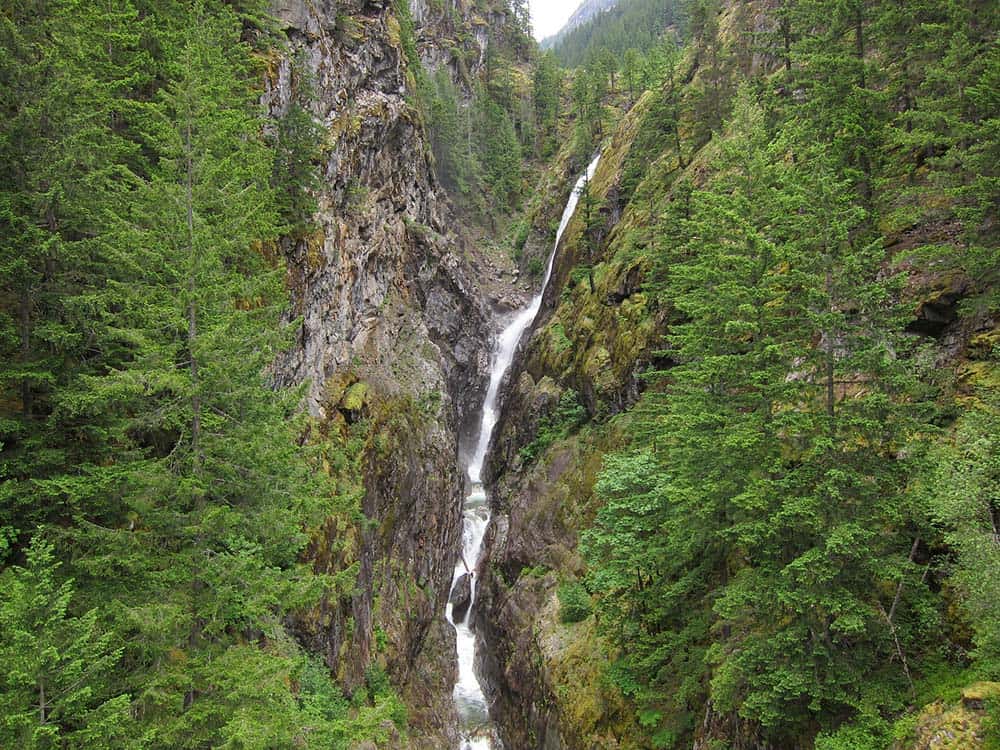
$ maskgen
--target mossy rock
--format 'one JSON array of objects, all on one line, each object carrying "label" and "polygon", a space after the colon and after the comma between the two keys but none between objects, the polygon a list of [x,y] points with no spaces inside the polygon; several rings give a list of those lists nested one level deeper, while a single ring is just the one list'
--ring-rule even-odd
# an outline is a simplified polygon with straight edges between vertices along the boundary
[{"label": "mossy rock", "polygon": [[369,391],[369,386],[363,382],[357,382],[349,387],[340,402],[340,408],[347,411],[360,411],[366,402]]},{"label": "mossy rock", "polygon": [[996,325],[992,330],[974,335],[970,340],[969,349],[971,358],[986,360],[992,356],[992,352],[1000,346],[1000,325]]},{"label": "mossy rock", "polygon": [[963,689],[961,703],[954,704],[937,701],[925,707],[915,719],[912,730],[907,737],[898,741],[892,746],[892,750],[984,750],[987,746],[984,726],[986,703],[1000,699],[1000,682],[980,682]]},{"label": "mossy rock", "polygon": [[988,361],[966,362],[958,368],[959,381],[967,386],[974,388],[986,388],[993,389],[1000,388],[1000,368],[994,362]]},{"label": "mossy rock", "polygon": [[983,710],[987,701],[1000,701],[1000,682],[989,682],[985,681],[976,683],[966,688],[962,692],[962,702],[968,708],[976,710]]},{"label": "mossy rock", "polygon": [[398,19],[393,15],[388,15],[386,19],[386,29],[387,35],[390,45],[396,49],[402,49],[402,34],[401,25]]},{"label": "mossy rock", "polygon": [[318,228],[313,232],[305,237],[306,255],[308,265],[311,270],[320,270],[325,264],[325,250],[326,236],[322,228]]}]

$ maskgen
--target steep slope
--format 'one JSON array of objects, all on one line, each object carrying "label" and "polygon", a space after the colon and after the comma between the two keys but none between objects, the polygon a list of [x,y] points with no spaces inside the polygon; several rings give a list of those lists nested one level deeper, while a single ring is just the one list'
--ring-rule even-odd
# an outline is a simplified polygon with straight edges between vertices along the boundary
[{"label": "steep slope", "polygon": [[545,49],[557,46],[564,37],[579,27],[591,21],[600,14],[605,12],[615,7],[619,0],[584,0],[571,16],[563,27],[555,34],[542,40],[540,46]]},{"label": "steep slope", "polygon": [[[409,705],[413,747],[436,748],[456,743],[451,695],[454,665],[454,636],[442,617],[459,536],[464,479],[458,467],[459,415],[473,416],[480,402],[492,317],[470,277],[464,239],[454,234],[447,202],[439,192],[420,116],[412,101],[414,68],[421,60],[406,58],[419,34],[421,56],[430,64],[451,66],[457,78],[459,58],[474,74],[484,55],[485,38],[470,19],[478,10],[469,5],[457,19],[415,2],[412,22],[407,8],[361,1],[321,4],[285,1],[276,9],[290,43],[288,54],[274,63],[265,99],[276,118],[287,110],[301,79],[315,82],[311,111],[327,130],[315,233],[282,243],[292,272],[296,314],[303,319],[295,350],[277,367],[281,381],[308,382],[308,404],[331,465],[346,490],[360,494],[360,523],[336,514],[316,536],[311,553],[318,571],[357,577],[296,626],[302,636],[352,690],[362,685],[371,666],[384,667]],[[443,42],[464,28],[475,49],[461,59]]]},{"label": "steep slope", "polygon": [[588,63],[594,54],[600,51],[610,52],[620,60],[627,50],[632,49],[645,53],[655,47],[665,29],[683,27],[691,8],[696,6],[673,0],[620,0],[614,3],[602,3],[575,23],[571,22],[556,36],[543,42],[543,47],[550,49],[566,67],[577,67]]},{"label": "steep slope", "polygon": [[[720,623],[693,649],[680,625],[713,612],[671,618],[671,599],[661,605],[659,589],[642,592],[663,575],[658,569],[625,571],[635,595],[617,616],[624,621],[646,615],[640,626],[613,630],[601,620],[618,606],[594,578],[579,544],[608,502],[637,484],[636,508],[615,505],[624,552],[638,560],[665,530],[644,527],[644,502],[657,503],[657,484],[670,470],[653,476],[651,465],[610,477],[603,495],[597,481],[617,454],[624,465],[633,446],[670,442],[671,424],[645,421],[669,395],[669,372],[679,357],[664,342],[686,318],[662,292],[666,259],[690,208],[691,190],[711,190],[719,161],[736,129],[727,124],[739,82],[749,77],[767,105],[780,112],[790,96],[782,81],[782,27],[771,3],[724,3],[720,13],[696,20],[693,41],[666,79],[638,101],[604,144],[601,166],[592,184],[593,212],[573,223],[558,257],[556,278],[532,338],[522,347],[520,374],[509,382],[503,415],[492,446],[488,472],[495,484],[494,510],[478,625],[495,652],[483,665],[494,687],[495,711],[506,743],[518,748],[813,747],[817,733],[828,747],[876,747],[890,732],[892,715],[859,717],[857,726],[817,711],[807,729],[798,725],[776,739],[740,709],[720,710],[709,697],[713,659],[732,652],[711,644],[732,636],[733,624]],[[994,261],[978,281],[940,261],[929,270],[913,259],[901,261],[907,283],[898,293],[906,336],[919,334],[923,351],[948,373],[936,403],[947,414],[987,395],[996,382],[995,356],[988,352],[997,330],[996,309],[976,303],[976,296],[996,293],[995,238],[988,215],[969,232],[983,238]],[[882,240],[897,263],[916,246],[945,244],[958,254],[959,222],[944,211],[906,212],[916,198],[907,190],[926,176],[923,157],[898,153],[888,145],[876,199]],[[956,683],[975,679],[964,672],[969,628],[955,603],[949,566],[935,562],[942,539],[916,543],[897,565],[920,568],[906,575],[907,589],[893,581],[881,584],[903,598],[932,576],[931,588],[947,591],[942,598],[915,599],[908,617],[935,620],[922,609],[936,607],[944,623],[943,647],[961,655],[947,667]],[[918,700],[941,699],[922,716],[902,719],[895,729],[899,747],[924,747],[949,735],[951,687],[942,698],[934,646],[916,638],[927,672],[912,675]],[[663,596],[677,596],[689,586],[720,587],[741,563],[732,551],[718,574],[698,570]],[[635,649],[625,634],[660,639],[633,672],[622,657]],[[902,683],[901,646],[886,648],[880,667]],[[566,148],[551,169],[557,186],[574,167]],[[748,39],[771,39],[772,53],[763,55]],[[975,704],[973,727],[978,727],[989,700]],[[887,54],[881,39],[871,43],[873,60]],[[526,220],[544,234],[544,212]],[[907,523],[929,527],[919,508]],[[635,678],[645,668],[648,682]]]}]

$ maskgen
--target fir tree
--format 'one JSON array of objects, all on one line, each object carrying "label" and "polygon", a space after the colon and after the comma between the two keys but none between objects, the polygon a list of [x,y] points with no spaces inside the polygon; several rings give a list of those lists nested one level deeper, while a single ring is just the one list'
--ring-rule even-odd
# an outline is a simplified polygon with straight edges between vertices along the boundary
[{"label": "fir tree", "polygon": [[74,593],[72,580],[56,581],[60,566],[49,543],[37,532],[26,552],[26,567],[10,566],[0,576],[0,661],[4,666],[0,680],[0,738],[5,746],[36,750],[51,748],[120,748],[133,746],[129,739],[129,695],[115,695],[111,677],[123,652],[112,645],[112,636],[100,627],[97,608],[74,617],[70,612]]}]

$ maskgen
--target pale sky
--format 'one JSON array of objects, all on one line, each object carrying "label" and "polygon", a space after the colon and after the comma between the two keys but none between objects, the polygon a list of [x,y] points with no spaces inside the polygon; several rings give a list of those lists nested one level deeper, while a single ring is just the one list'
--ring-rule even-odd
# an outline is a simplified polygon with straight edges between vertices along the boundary
[{"label": "pale sky", "polygon": [[582,0],[529,0],[532,19],[533,32],[536,39],[540,40],[557,32],[565,23],[580,4]]}]

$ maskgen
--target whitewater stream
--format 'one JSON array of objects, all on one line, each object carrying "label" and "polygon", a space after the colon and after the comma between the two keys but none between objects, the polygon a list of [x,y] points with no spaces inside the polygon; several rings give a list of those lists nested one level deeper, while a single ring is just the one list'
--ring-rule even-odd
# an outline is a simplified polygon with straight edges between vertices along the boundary
[{"label": "whitewater stream", "polygon": [[500,750],[490,723],[487,702],[475,671],[476,638],[470,626],[475,599],[477,583],[476,571],[482,551],[483,540],[490,520],[489,504],[481,479],[482,467],[499,414],[498,396],[502,382],[511,364],[522,335],[532,324],[540,309],[544,294],[551,278],[556,251],[564,231],[574,213],[582,190],[593,176],[599,161],[598,155],[577,182],[567,202],[548,261],[541,289],[528,306],[519,312],[500,335],[491,362],[490,382],[484,402],[477,444],[468,469],[472,489],[463,506],[463,539],[462,554],[456,566],[451,587],[452,593],[463,576],[468,574],[470,581],[469,606],[460,622],[455,622],[452,614],[453,606],[450,600],[446,609],[446,618],[456,630],[459,674],[453,693],[459,716],[461,741],[460,750]]}]

